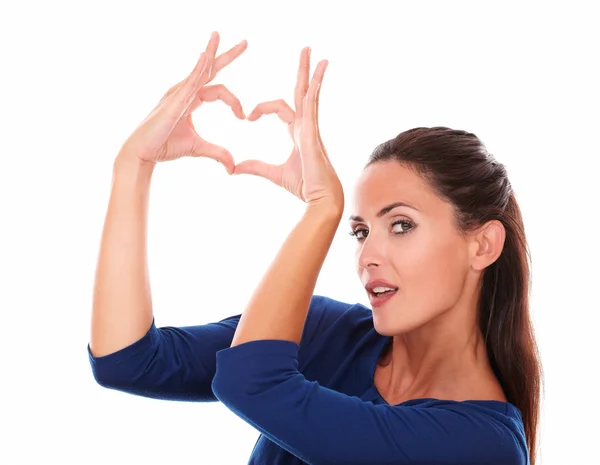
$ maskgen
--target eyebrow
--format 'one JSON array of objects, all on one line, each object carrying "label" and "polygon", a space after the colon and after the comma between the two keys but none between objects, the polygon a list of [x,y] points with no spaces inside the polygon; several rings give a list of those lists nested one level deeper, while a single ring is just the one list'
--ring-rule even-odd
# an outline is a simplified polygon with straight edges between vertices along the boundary
[{"label": "eyebrow", "polygon": [[[419,209],[408,204],[403,202],[396,202],[382,208],[377,214],[377,218],[382,217],[388,213],[392,210],[398,207],[407,207],[419,211]],[[353,215],[350,216],[348,221],[354,221],[363,222],[365,221],[362,217]]]}]

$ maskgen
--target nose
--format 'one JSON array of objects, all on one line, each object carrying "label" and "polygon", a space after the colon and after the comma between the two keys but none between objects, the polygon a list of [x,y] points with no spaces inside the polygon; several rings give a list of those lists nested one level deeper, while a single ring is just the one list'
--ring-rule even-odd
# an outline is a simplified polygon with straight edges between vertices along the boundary
[{"label": "nose", "polygon": [[358,263],[359,267],[366,269],[372,269],[373,267],[377,267],[381,265],[383,258],[383,248],[381,243],[377,245],[377,241],[373,241],[373,236],[369,235],[363,242],[361,247],[358,253]]}]

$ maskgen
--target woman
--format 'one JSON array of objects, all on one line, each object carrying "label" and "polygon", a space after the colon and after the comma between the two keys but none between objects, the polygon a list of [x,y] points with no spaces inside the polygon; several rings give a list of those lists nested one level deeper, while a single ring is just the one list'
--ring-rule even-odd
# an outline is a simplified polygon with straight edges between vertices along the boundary
[{"label": "woman", "polygon": [[[239,100],[223,86],[206,86],[218,72],[246,49],[246,41],[217,57],[219,37],[215,32],[190,76],[170,89],[155,109],[125,142],[115,162],[113,183],[97,270],[89,354],[95,378],[103,386],[153,398],[195,401],[219,401],[261,432],[249,463],[288,464],[398,464],[421,463],[534,464],[541,370],[528,310],[529,267],[522,219],[503,165],[497,163],[474,134],[441,127],[411,129],[375,148],[356,186],[350,228],[357,241],[357,270],[369,296],[372,309],[311,294],[344,210],[343,189],[320,138],[317,115],[320,86],[328,62],[320,61],[309,83],[309,48],[302,51],[295,94],[295,110],[282,101],[264,102],[247,117],[249,121],[274,112],[287,124],[295,147],[286,163],[275,167],[253,159],[235,165],[229,152],[198,137],[189,115],[204,101],[224,100],[241,120],[245,117]],[[289,236],[243,313],[208,325],[156,328],[152,314],[145,241],[150,180],[157,163],[184,156],[206,156],[223,163],[230,174],[249,173],[267,178],[306,202],[306,212]]]}]

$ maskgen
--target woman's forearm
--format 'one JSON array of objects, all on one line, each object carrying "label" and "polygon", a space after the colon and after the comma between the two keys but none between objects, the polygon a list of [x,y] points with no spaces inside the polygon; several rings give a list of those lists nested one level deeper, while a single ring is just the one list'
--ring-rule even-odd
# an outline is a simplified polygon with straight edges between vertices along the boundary
[{"label": "woman's forearm", "polygon": [[149,196],[152,173],[155,165],[139,163],[136,158],[119,155],[113,166],[113,177],[110,198],[102,235],[94,285],[90,350],[94,356],[107,355],[127,346],[141,338],[150,328],[153,316],[147,257],[147,227]]},{"label": "woman's forearm", "polygon": [[252,297],[240,319],[231,347],[247,342],[264,339],[288,340],[299,344],[306,319],[310,302],[318,276],[334,237],[341,218],[343,208],[336,208],[328,206],[309,207],[301,220],[288,237]]}]

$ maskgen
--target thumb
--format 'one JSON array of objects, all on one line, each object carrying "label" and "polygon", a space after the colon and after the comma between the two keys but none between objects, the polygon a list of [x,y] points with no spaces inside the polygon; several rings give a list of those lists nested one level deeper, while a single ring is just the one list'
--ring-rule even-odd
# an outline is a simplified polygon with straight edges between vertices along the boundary
[{"label": "thumb", "polygon": [[200,143],[194,148],[192,155],[194,156],[211,158],[223,164],[229,174],[233,174],[235,163],[232,154],[228,150],[223,147],[204,140],[200,139]]},{"label": "thumb", "polygon": [[249,160],[245,160],[234,166],[233,175],[240,174],[250,174],[264,178],[280,186],[281,186],[281,165],[272,165],[259,160]]}]

